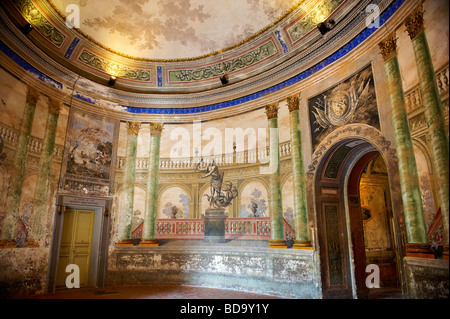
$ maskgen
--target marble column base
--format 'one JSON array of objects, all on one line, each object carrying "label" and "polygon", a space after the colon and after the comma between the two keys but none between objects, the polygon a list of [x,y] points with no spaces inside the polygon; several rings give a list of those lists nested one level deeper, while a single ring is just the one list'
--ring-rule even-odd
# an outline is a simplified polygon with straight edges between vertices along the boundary
[{"label": "marble column base", "polygon": [[299,241],[295,240],[294,242],[293,249],[309,250],[313,250],[313,248],[310,241]]},{"label": "marble column base", "polygon": [[154,247],[159,246],[158,241],[157,239],[142,239],[140,243],[139,242],[139,246],[150,246]]},{"label": "marble column base", "polygon": [[284,240],[270,240],[269,243],[269,248],[282,249],[287,249],[286,241]]},{"label": "marble column base", "polygon": [[116,245],[114,246],[133,246],[133,240],[131,239],[122,239],[114,244]]}]

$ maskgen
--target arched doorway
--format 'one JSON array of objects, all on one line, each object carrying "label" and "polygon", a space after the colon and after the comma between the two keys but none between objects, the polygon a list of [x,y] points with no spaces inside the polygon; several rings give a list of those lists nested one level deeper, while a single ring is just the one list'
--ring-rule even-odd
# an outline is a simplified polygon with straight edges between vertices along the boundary
[{"label": "arched doorway", "polygon": [[[336,143],[323,157],[318,167],[315,184],[318,239],[320,250],[320,262],[322,285],[322,293],[324,298],[368,298],[369,290],[366,286],[366,265],[371,264],[379,265],[381,285],[398,285],[397,258],[397,250],[395,242],[389,182],[387,170],[382,157],[376,148],[365,140],[353,138]],[[378,245],[374,245],[375,239],[379,241]],[[373,170],[376,164],[378,170]],[[374,225],[379,225],[375,230]]]}]

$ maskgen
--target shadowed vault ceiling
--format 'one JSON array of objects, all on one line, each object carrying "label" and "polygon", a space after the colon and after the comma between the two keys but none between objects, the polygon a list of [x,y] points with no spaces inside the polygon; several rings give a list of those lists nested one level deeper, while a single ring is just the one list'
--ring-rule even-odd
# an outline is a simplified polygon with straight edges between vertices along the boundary
[{"label": "shadowed vault ceiling", "polygon": [[300,1],[294,0],[228,0],[224,1],[198,0],[112,0],[108,1],[76,0],[52,0],[55,7],[64,15],[69,4],[76,4],[80,9],[80,30],[95,40],[111,49],[133,57],[156,59],[170,59],[191,58],[205,55],[235,45],[268,26],[281,17],[292,7]]}]

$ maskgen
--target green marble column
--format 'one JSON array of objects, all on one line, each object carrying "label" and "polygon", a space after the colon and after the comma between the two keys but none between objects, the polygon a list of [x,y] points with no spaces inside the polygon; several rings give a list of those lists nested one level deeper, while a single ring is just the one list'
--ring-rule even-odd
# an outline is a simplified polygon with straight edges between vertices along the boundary
[{"label": "green marble column", "polygon": [[406,28],[412,41],[420,82],[420,88],[425,118],[427,123],[430,142],[434,176],[436,183],[439,186],[437,190],[437,196],[443,217],[446,236],[446,243],[449,244],[449,140],[446,130],[445,119],[433,64],[427,40],[423,26],[423,11],[420,5],[405,21]]},{"label": "green marble column", "polygon": [[159,246],[156,237],[157,202],[158,192],[159,172],[160,142],[163,125],[162,123],[150,123],[150,151],[147,178],[147,184],[146,203],[143,230],[142,241],[140,242],[140,246]]},{"label": "green marble column", "polygon": [[302,148],[301,133],[299,122],[299,96],[292,96],[287,99],[290,116],[290,128],[291,144],[292,164],[293,168],[294,208],[295,232],[296,239],[293,248],[296,249],[305,249],[310,250],[312,247],[309,237],[307,204],[306,189],[304,165]]},{"label": "green marble column", "polygon": [[7,200],[4,219],[2,225],[0,240],[0,247],[16,247],[15,240],[15,234],[17,227],[22,190],[26,163],[28,152],[28,146],[31,134],[32,124],[36,107],[40,94],[40,92],[33,88],[28,87],[27,91],[26,102],[21,121],[20,134],[18,141],[13,163],[11,170],[11,181],[8,189]]},{"label": "green marble column", "polygon": [[280,178],[280,159],[279,148],[278,125],[278,111],[279,107],[277,103],[266,106],[266,112],[268,119],[269,137],[269,154],[271,171],[270,173],[269,196],[269,212],[271,223],[271,236],[269,248],[287,248],[285,239],[284,228],[284,221],[282,207],[282,202]]},{"label": "green marble column", "polygon": [[44,138],[41,151],[39,164],[38,175],[34,194],[32,215],[30,219],[30,225],[28,237],[24,247],[39,247],[39,240],[41,240],[42,232],[42,225],[45,223],[47,210],[47,203],[49,184],[51,166],[55,145],[56,130],[60,111],[62,105],[60,101],[50,98],[48,104],[48,113]]},{"label": "green marble column", "polygon": [[396,41],[395,34],[393,34],[379,44],[383,56],[385,61],[385,70],[387,79],[390,102],[390,107],[398,158],[398,165],[403,206],[406,228],[408,244],[427,244],[427,234],[426,229],[418,175],[413,146],[406,109],[401,77],[400,70],[396,53]]},{"label": "green marble column", "polygon": [[137,145],[138,135],[141,123],[135,122],[127,122],[127,140],[125,164],[123,179],[123,184],[120,198],[119,223],[118,230],[119,242],[116,242],[115,246],[133,246],[131,235],[131,232],[134,202],[134,191],[135,171],[136,163]]}]

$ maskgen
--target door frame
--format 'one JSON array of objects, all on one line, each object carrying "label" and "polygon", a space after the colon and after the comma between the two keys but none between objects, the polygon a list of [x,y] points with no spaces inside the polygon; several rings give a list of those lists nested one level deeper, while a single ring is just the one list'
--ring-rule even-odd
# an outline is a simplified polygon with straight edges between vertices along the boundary
[{"label": "door frame", "polygon": [[47,276],[47,280],[46,293],[51,293],[56,291],[56,278],[59,258],[61,239],[65,209],[68,208],[79,210],[90,210],[94,211],[94,221],[89,269],[88,287],[104,287],[106,284],[107,264],[109,240],[110,224],[111,199],[80,197],[66,195],[58,195],[57,199],[55,216],[54,220],[52,242],[50,250],[48,271]]},{"label": "door frame", "polygon": [[[391,193],[391,201],[393,212],[395,250],[398,269],[398,276],[401,281],[403,293],[405,291],[404,282],[405,282],[403,266],[401,262],[404,254],[404,248],[401,240],[404,236],[404,232],[401,215],[401,210],[396,208],[401,201],[401,193],[393,191],[396,185],[396,177],[393,173],[392,165],[397,163],[393,161],[387,162],[385,157],[387,152],[371,141],[357,136],[348,136],[332,143],[322,152],[315,165],[314,190],[314,204],[316,212],[316,235],[319,251],[321,285],[323,298],[358,298],[359,292],[365,295],[364,291],[357,291],[360,284],[361,268],[356,269],[355,264],[352,240],[352,220],[350,212],[350,198],[355,194],[349,194],[349,186],[351,174],[360,160],[366,155],[373,152],[379,153],[387,165],[388,171],[389,188]],[[334,202],[339,207],[340,215],[339,227],[344,227],[341,239],[346,251],[343,255],[343,266],[348,268],[343,270],[344,277],[349,281],[341,288],[329,286],[329,282],[326,267],[323,263],[327,261],[327,255],[324,226],[322,207],[324,202]],[[350,151],[340,165],[339,175],[334,181],[325,179],[323,174],[334,153],[339,147],[353,141],[359,141],[363,143]],[[334,195],[330,195],[333,188],[337,190]],[[338,291],[342,289],[343,295]],[[323,190],[327,189],[327,195]]]}]

